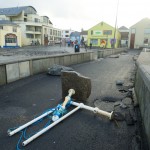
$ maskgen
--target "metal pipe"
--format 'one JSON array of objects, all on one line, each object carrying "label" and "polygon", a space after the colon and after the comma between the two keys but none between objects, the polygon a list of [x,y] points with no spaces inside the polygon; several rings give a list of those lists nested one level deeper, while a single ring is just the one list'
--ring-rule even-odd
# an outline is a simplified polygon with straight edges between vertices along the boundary
[{"label": "metal pipe", "polygon": [[[54,111],[49,111],[36,118],[27,123],[12,131],[8,130],[7,132],[9,136],[11,136],[20,131],[34,123],[39,120],[43,118],[53,112]],[[67,103],[70,99],[70,98],[74,93],[75,95],[75,90],[73,89],[71,89],[67,92],[69,93],[65,100],[63,104],[64,104],[64,108],[65,107]]]},{"label": "metal pipe", "polygon": [[72,95],[76,94],[75,93],[75,90],[73,89],[69,89],[68,94],[69,92],[68,96],[66,96],[64,101],[62,105],[62,106],[65,110],[66,105],[70,99]]},{"label": "metal pipe", "polygon": [[[71,101],[71,104],[75,106],[78,106],[81,105],[81,108],[86,109],[86,110],[89,110],[95,113],[98,113],[98,114],[108,117],[111,120],[113,115],[113,111],[111,113],[99,109],[99,108],[95,107],[95,108],[83,104],[83,103],[77,103],[77,102],[73,102],[73,101]],[[82,104],[82,105],[81,105]]]},{"label": "metal pipe", "polygon": [[82,104],[79,104],[81,105],[77,105],[79,106],[77,107],[62,117],[54,122],[50,125],[40,131],[28,139],[21,144],[24,146],[25,146],[32,141],[44,133],[50,129],[63,120],[78,110],[82,107]]},{"label": "metal pipe", "polygon": [[7,132],[9,136],[11,136],[20,131],[34,123],[39,120],[43,118],[53,112],[54,111],[49,111],[36,118],[27,123],[12,131],[8,130]]}]

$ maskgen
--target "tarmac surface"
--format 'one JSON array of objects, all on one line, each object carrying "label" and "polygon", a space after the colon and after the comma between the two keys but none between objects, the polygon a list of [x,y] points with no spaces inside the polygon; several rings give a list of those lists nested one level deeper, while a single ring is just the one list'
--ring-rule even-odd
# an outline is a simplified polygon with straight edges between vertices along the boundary
[{"label": "tarmac surface", "polygon": [[[117,122],[111,121],[106,118],[100,116],[88,111],[84,110],[80,110],[75,113],[37,139],[32,142],[28,145],[20,148],[26,150],[128,150],[137,149],[146,150],[148,149],[143,139],[142,134],[142,126],[139,113],[137,113],[138,119],[134,124],[129,127],[125,121]],[[22,79],[17,81],[0,87],[0,149],[5,150],[13,150],[15,149],[21,133],[18,133],[10,138],[7,134],[7,130],[13,127],[17,127],[29,121],[39,115],[47,109],[55,107],[58,103],[62,102],[61,97],[61,80],[60,76],[51,76],[45,73]],[[105,105],[100,103],[96,103],[95,99],[96,100],[103,95],[110,95],[121,96],[116,86],[116,80],[123,80],[126,85],[132,84],[129,79],[131,77],[131,73],[134,69],[135,66],[132,57],[140,51],[130,51],[126,54],[120,55],[120,58],[110,58],[100,59],[90,62],[71,66],[74,70],[86,76],[91,78],[92,85],[92,89],[91,94],[86,104],[92,106],[96,106],[104,110],[108,108],[103,106]],[[48,120],[45,119],[43,124],[32,126],[27,132],[27,134],[35,133],[38,127],[44,126]],[[138,108],[135,109],[139,112]],[[138,139],[138,141],[133,139]]]}]

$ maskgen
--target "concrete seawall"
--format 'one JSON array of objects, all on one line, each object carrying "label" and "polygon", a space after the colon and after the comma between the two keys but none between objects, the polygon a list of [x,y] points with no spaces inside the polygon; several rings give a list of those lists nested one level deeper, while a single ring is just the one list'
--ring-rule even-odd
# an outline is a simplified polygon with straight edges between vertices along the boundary
[{"label": "concrete seawall", "polygon": [[121,49],[117,48],[119,49],[109,49],[99,50],[98,53],[98,58],[103,58],[111,55],[116,54],[123,52],[124,52],[125,49],[123,48],[124,49],[119,48]]},{"label": "concrete seawall", "polygon": [[17,80],[23,78],[40,73],[45,72],[47,71],[49,67],[53,66],[54,64],[58,64],[67,66],[71,65],[85,62],[94,60],[93,59],[93,52],[86,52],[88,53],[83,53],[67,54],[51,56],[35,57],[37,58],[18,60],[20,61],[14,61],[3,64],[0,64],[0,85],[6,84]]},{"label": "concrete seawall", "polygon": [[145,129],[145,131],[148,141],[149,147],[150,149],[150,52],[146,51],[142,51],[136,63],[138,68],[137,71],[135,85],[135,91],[137,99],[139,103],[141,114]]},{"label": "concrete seawall", "polygon": [[[24,59],[20,60],[12,61],[5,63],[1,63],[0,66],[0,85],[3,85],[20,79],[33,75],[44,72],[47,72],[48,68],[56,64],[67,66],[71,66],[70,65],[82,63],[95,60],[95,53],[91,51],[89,52],[73,53],[69,54],[65,54],[49,56],[45,56],[32,58]],[[97,52],[96,57],[96,59],[106,57],[110,55],[119,53],[124,51],[124,49],[105,49]]]}]

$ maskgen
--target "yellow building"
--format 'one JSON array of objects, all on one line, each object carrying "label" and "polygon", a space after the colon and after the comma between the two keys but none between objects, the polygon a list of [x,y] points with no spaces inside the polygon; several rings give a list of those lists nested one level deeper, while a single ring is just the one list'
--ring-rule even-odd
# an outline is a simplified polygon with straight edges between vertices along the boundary
[{"label": "yellow building", "polygon": [[18,25],[7,20],[0,20],[0,47],[4,48],[8,48],[10,47],[14,48],[21,47],[21,31],[19,26]]},{"label": "yellow building", "polygon": [[[119,31],[113,27],[104,22],[100,22],[100,23],[96,25],[88,30],[88,46],[90,46],[90,42],[91,43],[93,47],[111,48],[113,47],[113,43],[114,41],[114,46],[115,48],[119,47],[120,43],[120,40],[121,36]],[[114,37],[115,35],[115,39]]]}]

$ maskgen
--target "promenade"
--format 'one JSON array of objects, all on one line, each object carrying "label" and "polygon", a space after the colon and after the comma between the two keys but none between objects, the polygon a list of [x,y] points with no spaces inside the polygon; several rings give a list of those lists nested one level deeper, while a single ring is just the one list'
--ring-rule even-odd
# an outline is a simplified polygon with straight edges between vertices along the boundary
[{"label": "promenade", "polygon": [[[49,149],[58,150],[127,150],[140,149],[147,150],[147,146],[144,140],[144,137],[142,133],[142,126],[138,107],[132,109],[135,113],[135,119],[133,124],[129,126],[126,121],[111,121],[103,117],[94,114],[85,110],[80,110],[34,141],[22,149],[29,150],[47,150]],[[47,109],[55,107],[58,103],[62,102],[61,97],[61,80],[60,76],[51,76],[46,73],[43,73],[25,78],[0,87],[0,141],[1,149],[6,150],[15,150],[20,134],[10,137],[7,134],[7,130],[12,127],[16,127],[25,123],[40,114]],[[114,107],[115,102],[101,101],[101,96],[114,96],[120,98],[124,93],[119,92],[115,82],[118,80],[123,80],[126,87],[132,84],[131,79],[135,70],[135,63],[132,58],[135,54],[139,54],[139,51],[132,50],[125,54],[121,54],[119,58],[106,58],[71,66],[74,70],[91,79],[92,87],[91,95],[85,104],[98,107],[103,110],[110,111],[115,108]],[[29,132],[30,133],[34,130],[34,126]],[[130,106],[132,106],[131,102]]]}]

